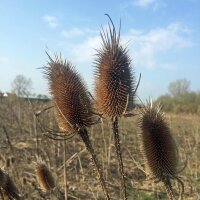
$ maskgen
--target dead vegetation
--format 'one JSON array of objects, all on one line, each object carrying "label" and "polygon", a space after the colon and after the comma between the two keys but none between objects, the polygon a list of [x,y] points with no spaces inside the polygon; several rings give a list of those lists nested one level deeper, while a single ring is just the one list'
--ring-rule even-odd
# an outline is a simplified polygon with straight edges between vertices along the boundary
[{"label": "dead vegetation", "polygon": [[[63,141],[49,139],[41,130],[38,124],[35,123],[31,105],[28,100],[15,98],[11,99],[4,98],[0,100],[0,138],[0,164],[12,178],[14,182],[24,199],[58,199],[51,192],[44,193],[37,182],[35,171],[35,163],[37,160],[37,155],[41,157],[49,167],[55,178],[56,184],[61,192],[64,193],[63,170]],[[137,117],[122,119],[120,123],[121,140],[125,172],[125,176],[127,183],[127,191],[128,199],[168,199],[162,184],[155,184],[153,180],[149,180],[144,171],[144,162],[140,145],[141,144],[139,135],[140,131],[137,125]],[[200,162],[199,158],[200,154],[200,138],[199,134],[200,128],[200,120],[198,116],[192,115],[183,115],[167,114],[166,117],[173,135],[179,147],[181,163],[182,167],[187,159],[187,166],[180,174],[185,186],[185,199],[197,199],[200,192]],[[69,199],[104,199],[104,196],[96,178],[95,173],[90,170],[92,167],[84,145],[76,134],[73,138],[66,141],[66,175],[68,195]],[[107,120],[103,120],[103,123],[97,124],[89,129],[89,133],[102,167],[108,187],[112,199],[118,199],[119,195],[120,182],[118,178],[119,174],[115,157],[114,139],[112,134],[109,130],[112,125]],[[45,126],[56,130],[57,126],[54,117],[53,109],[49,109],[40,116],[40,120]],[[51,105],[51,102],[44,102],[35,100],[31,102],[35,111],[41,110]],[[178,192],[178,188],[175,184],[176,192]]]}]

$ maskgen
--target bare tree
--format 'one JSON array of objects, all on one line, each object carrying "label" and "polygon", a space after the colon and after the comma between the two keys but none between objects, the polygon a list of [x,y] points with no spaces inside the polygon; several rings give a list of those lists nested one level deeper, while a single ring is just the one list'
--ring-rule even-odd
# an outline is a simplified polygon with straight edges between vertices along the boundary
[{"label": "bare tree", "polygon": [[170,83],[168,87],[168,89],[171,95],[175,97],[177,97],[188,92],[189,92],[190,85],[190,81],[188,81],[188,80],[184,78],[185,79],[180,79]]},{"label": "bare tree", "polygon": [[12,91],[17,94],[17,95],[22,97],[26,96],[30,96],[31,92],[30,92],[32,88],[32,80],[29,78],[24,77],[26,76],[21,75],[17,75],[12,83]]}]

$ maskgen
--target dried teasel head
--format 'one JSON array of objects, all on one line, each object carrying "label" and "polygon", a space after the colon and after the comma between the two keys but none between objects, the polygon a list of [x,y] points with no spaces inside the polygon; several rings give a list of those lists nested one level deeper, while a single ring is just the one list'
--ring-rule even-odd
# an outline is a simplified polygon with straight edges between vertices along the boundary
[{"label": "dried teasel head", "polygon": [[56,56],[54,61],[49,55],[49,60],[48,65],[44,68],[46,76],[49,82],[50,91],[52,95],[55,106],[55,112],[58,123],[61,129],[67,132],[74,132],[82,127],[86,127],[91,126],[94,122],[93,118],[92,105],[89,93],[86,88],[81,78],[74,68],[71,63],[64,60],[60,57]]},{"label": "dried teasel head", "polygon": [[2,169],[0,167],[0,188],[3,187],[1,188],[5,187],[5,186],[7,182],[8,176],[6,172]]},{"label": "dried teasel head", "polygon": [[156,105],[150,102],[145,106],[141,109],[139,125],[142,131],[141,135],[142,139],[144,155],[146,159],[146,163],[152,175],[159,180],[163,180],[167,177],[171,178],[177,175],[178,154],[177,147],[173,138],[171,132],[167,123],[165,119],[160,105]]},{"label": "dried teasel head", "polygon": [[6,171],[5,171],[1,169],[0,170],[0,188],[4,189],[3,190],[3,196],[8,199],[14,199],[18,200],[21,199],[21,195],[20,195],[19,191],[11,178]]},{"label": "dried teasel head", "polygon": [[120,40],[120,29],[118,34],[116,31],[115,27],[109,15],[106,15],[110,18],[111,25],[109,24],[109,30],[102,30],[101,34],[102,44],[102,48],[97,50],[95,65],[96,69],[95,68],[96,84],[96,96],[99,110],[108,117],[112,118],[117,116],[121,116],[125,112],[130,100],[133,96],[133,84],[134,86],[133,77],[133,73],[131,67],[131,61],[128,55],[128,50],[121,45]]},{"label": "dried teasel head", "polygon": [[48,167],[47,167],[45,163],[39,162],[36,165],[36,178],[40,187],[43,192],[45,192],[49,191],[54,188],[55,188],[56,184],[55,186],[55,181],[53,176],[51,172]]}]

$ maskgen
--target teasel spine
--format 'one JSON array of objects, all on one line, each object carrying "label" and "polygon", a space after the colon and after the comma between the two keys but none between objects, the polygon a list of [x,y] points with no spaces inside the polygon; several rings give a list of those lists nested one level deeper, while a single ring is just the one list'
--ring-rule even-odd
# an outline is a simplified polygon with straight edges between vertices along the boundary
[{"label": "teasel spine", "polygon": [[45,73],[47,76],[48,81],[49,79],[50,90],[52,94],[55,105],[56,116],[60,129],[64,130],[66,134],[71,132],[78,133],[85,145],[91,157],[93,162],[103,191],[105,195],[107,200],[110,199],[104,178],[99,164],[91,142],[86,128],[91,126],[96,123],[96,116],[94,116],[91,100],[89,93],[79,75],[75,70],[71,63],[63,60],[57,56],[55,62],[49,55],[50,62],[48,62],[48,67],[45,67]]}]

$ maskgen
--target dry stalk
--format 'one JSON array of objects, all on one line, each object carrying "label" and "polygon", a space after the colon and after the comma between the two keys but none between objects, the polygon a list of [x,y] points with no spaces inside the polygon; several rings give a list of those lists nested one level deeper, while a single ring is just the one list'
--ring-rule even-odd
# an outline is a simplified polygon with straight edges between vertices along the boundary
[{"label": "dry stalk", "polygon": [[65,196],[65,200],[69,199],[68,198],[68,190],[67,179],[66,175],[67,177],[67,171],[66,167],[67,169],[66,162],[67,158],[66,157],[67,152],[66,151],[66,140],[64,140],[63,142],[64,146],[63,144],[64,148],[64,153],[63,151],[64,156],[64,160],[63,158],[64,162],[64,168],[63,172],[64,174],[63,179],[64,177],[64,186]]},{"label": "dry stalk", "polygon": [[14,155],[14,151],[13,146],[10,139],[8,132],[5,126],[2,126],[2,128],[4,131],[6,138],[8,144],[13,155]]}]

